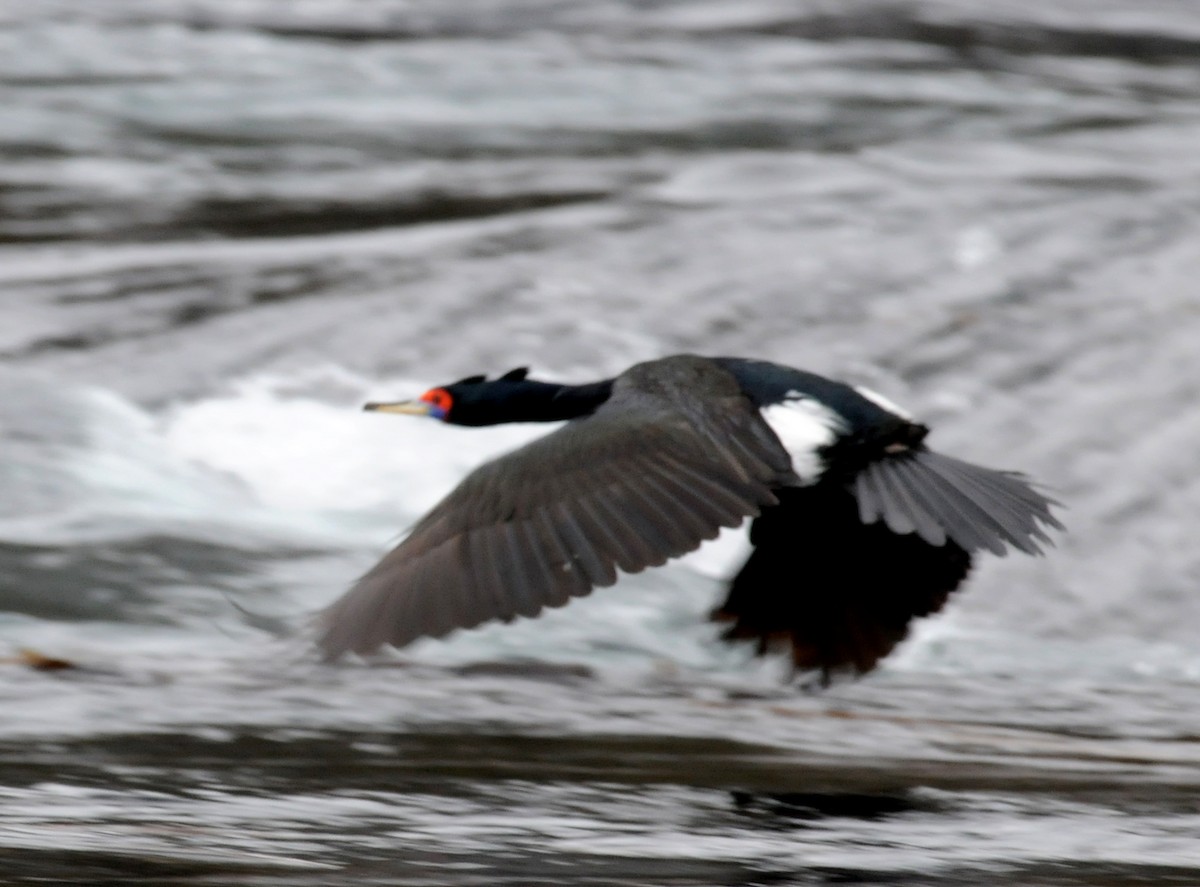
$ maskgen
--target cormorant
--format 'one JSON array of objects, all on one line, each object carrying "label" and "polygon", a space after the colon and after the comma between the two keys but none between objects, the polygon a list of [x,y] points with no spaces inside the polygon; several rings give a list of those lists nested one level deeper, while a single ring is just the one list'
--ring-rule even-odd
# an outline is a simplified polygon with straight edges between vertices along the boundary
[{"label": "cormorant", "polygon": [[463,426],[567,420],[559,429],[476,469],[411,529],[411,533],[322,614],[319,646],[330,660],[350,650],[362,654],[494,620],[534,615],[617,581],[618,570],[633,573],[683,554],[750,517],[752,552],[712,617],[728,623],[725,638],[756,640],[760,654],[779,643],[789,647],[795,668],[831,673],[866,673],[904,637],[911,619],[936,612],[968,574],[974,553],[984,549],[1002,556],[1009,547],[1034,555],[1048,539],[1045,528],[1061,528],[1047,499],[1018,473],[988,469],[937,453],[924,444],[928,429],[874,392],[774,363],[743,358],[678,355],[636,364],[614,378],[578,386],[530,379],[524,367],[492,380],[478,375],[432,389],[413,402],[368,404],[364,409],[426,416]]}]

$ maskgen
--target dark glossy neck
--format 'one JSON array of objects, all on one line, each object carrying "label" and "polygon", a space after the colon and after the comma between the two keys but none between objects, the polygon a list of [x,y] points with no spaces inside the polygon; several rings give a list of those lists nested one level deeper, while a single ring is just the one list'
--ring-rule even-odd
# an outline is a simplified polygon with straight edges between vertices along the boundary
[{"label": "dark glossy neck", "polygon": [[550,422],[574,419],[591,414],[611,396],[612,380],[576,386],[530,380],[511,381],[496,380],[475,385],[460,394],[455,392],[456,408],[452,411],[450,421],[459,425],[482,426],[521,422]]}]

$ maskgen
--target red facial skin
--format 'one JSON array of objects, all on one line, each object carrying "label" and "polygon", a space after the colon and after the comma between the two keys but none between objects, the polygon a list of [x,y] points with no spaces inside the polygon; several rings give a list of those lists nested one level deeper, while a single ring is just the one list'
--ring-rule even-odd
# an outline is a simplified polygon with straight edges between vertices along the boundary
[{"label": "red facial skin", "polygon": [[442,388],[434,388],[422,394],[418,400],[430,404],[432,416],[439,419],[444,419],[448,416],[453,405],[453,399],[450,393]]}]

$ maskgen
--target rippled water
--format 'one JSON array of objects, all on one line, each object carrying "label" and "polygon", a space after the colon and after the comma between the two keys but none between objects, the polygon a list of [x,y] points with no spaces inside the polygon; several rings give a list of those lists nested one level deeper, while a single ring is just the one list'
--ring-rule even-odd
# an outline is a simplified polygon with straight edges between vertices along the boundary
[{"label": "rippled water", "polygon": [[[195,884],[936,884],[1111,885],[1200,883],[1200,548],[1200,250],[1200,19],[1189,1],[731,3],[492,0],[478,3],[203,0],[178,7],[135,0],[39,3],[0,5],[0,787],[0,882]],[[704,617],[745,544],[733,533],[693,556],[530,622],[460,634],[372,664],[318,665],[305,637],[306,616],[334,597],[468,468],[538,429],[461,430],[358,413],[362,401],[408,395],[453,377],[529,364],[545,377],[598,378],[640,359],[684,350],[762,356],[871,385],[929,420],[941,450],[1037,476],[1068,504],[1068,533],[1047,559],[986,559],[952,606],[867,680],[815,692],[718,641]]]}]

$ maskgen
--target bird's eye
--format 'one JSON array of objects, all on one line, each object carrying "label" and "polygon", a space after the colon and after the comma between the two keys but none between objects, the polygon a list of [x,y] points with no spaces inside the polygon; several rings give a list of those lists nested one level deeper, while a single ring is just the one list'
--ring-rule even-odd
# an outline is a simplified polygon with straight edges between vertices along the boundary
[{"label": "bird's eye", "polygon": [[434,408],[436,417],[443,418],[449,414],[453,403],[453,399],[450,393],[444,389],[440,388],[436,388],[428,391],[420,397],[421,401],[428,403]]}]

